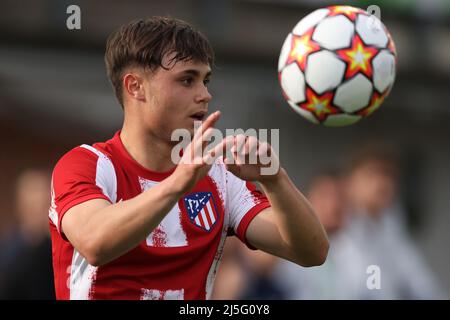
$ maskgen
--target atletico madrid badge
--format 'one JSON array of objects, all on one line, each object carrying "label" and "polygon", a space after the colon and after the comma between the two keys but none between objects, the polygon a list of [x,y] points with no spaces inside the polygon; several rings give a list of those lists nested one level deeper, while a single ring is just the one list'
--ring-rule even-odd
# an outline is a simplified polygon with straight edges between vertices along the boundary
[{"label": "atletico madrid badge", "polygon": [[211,192],[198,192],[187,195],[185,198],[184,196],[184,201],[187,211],[188,216],[191,222],[197,226],[209,232],[213,227],[218,219],[218,213],[215,206],[214,199]]}]

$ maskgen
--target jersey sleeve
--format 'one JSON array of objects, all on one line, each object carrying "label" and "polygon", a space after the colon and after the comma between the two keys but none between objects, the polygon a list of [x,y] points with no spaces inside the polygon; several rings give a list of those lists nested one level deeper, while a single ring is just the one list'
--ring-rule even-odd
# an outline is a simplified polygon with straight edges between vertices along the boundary
[{"label": "jersey sleeve", "polygon": [[61,222],[63,217],[68,210],[76,205],[92,199],[104,199],[112,203],[116,201],[116,179],[113,166],[107,157],[92,147],[88,146],[84,147],[82,146],[74,149],[69,152],[60,159],[54,168],[52,176],[51,199],[51,206],[49,212],[49,216],[51,221],[56,227],[61,235]]},{"label": "jersey sleeve", "polygon": [[246,238],[246,232],[249,225],[253,218],[264,209],[270,207],[270,203],[267,198],[263,193],[256,189],[256,187],[253,183],[245,181],[235,176],[231,172],[227,171],[226,173],[227,177],[227,183],[228,203],[227,207],[230,218],[230,222],[229,226],[231,230],[231,234],[234,234],[251,249],[256,249],[249,244]]}]

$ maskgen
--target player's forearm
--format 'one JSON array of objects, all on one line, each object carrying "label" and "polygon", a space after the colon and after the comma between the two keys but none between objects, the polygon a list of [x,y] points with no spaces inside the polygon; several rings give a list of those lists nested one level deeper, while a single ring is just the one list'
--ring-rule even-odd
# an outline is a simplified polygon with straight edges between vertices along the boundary
[{"label": "player's forearm", "polygon": [[179,182],[175,176],[170,176],[164,181],[144,192],[134,198],[108,206],[100,210],[88,220],[83,229],[86,236],[85,240],[89,256],[88,260],[91,264],[98,265],[102,265],[119,257],[135,247],[149,235],[159,224],[162,220],[177,202],[182,195],[183,191]]},{"label": "player's forearm", "polygon": [[308,201],[295,186],[285,171],[282,168],[276,178],[261,182],[262,187],[270,202],[273,210],[281,222],[280,231],[283,237],[287,242],[289,247],[289,251],[295,261],[304,266],[309,266],[320,265],[325,261],[328,251],[329,245],[326,233],[323,227],[316,216]]}]

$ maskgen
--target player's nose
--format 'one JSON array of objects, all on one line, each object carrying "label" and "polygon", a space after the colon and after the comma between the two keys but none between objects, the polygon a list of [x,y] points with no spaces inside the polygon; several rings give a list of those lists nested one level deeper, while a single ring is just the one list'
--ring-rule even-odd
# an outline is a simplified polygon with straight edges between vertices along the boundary
[{"label": "player's nose", "polygon": [[208,88],[204,85],[203,85],[198,93],[197,97],[196,98],[196,102],[201,103],[208,103],[211,101],[212,97],[212,96],[209,92]]}]

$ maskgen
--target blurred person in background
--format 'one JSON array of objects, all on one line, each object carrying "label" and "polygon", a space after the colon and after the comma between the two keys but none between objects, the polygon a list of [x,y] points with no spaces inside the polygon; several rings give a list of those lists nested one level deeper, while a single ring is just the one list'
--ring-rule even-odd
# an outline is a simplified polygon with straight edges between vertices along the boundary
[{"label": "blurred person in background", "polygon": [[[358,299],[364,296],[366,289],[366,268],[358,248],[344,231],[349,219],[345,177],[339,170],[329,169],[321,172],[312,178],[307,189],[307,197],[326,231],[329,237],[330,247],[327,261],[321,266],[306,269],[290,262],[279,259],[261,252],[252,252],[239,243],[230,246],[224,254],[223,263],[219,269],[214,298],[219,299]],[[231,280],[234,288],[229,287]]]},{"label": "blurred person in background", "polygon": [[238,239],[233,237],[226,240],[224,247],[221,263],[217,273],[214,287],[212,295],[212,300],[237,300],[241,298],[242,294],[246,289],[248,285],[247,275],[244,270],[241,253],[241,247],[242,245]]},{"label": "blurred person in background", "polygon": [[353,154],[350,164],[347,180],[347,195],[349,199],[351,217],[347,232],[362,256],[365,268],[376,266],[380,271],[380,286],[370,290],[366,288],[360,298],[365,299],[422,299],[445,298],[444,294],[437,284],[432,274],[418,250],[406,227],[406,214],[399,198],[399,174],[398,157],[392,148],[378,144],[373,144],[365,146]]},{"label": "blurred person in background", "polygon": [[[274,256],[261,251],[248,250],[248,249],[240,245],[240,249],[244,251],[242,254],[243,269],[247,277],[246,279],[247,285],[240,295],[239,299],[250,300],[265,300],[286,299],[287,297],[286,290],[282,283],[278,282],[273,276],[277,266],[282,260]],[[301,266],[295,265],[299,268]]]},{"label": "blurred person in background", "polygon": [[286,291],[282,284],[274,280],[273,275],[274,270],[281,259],[274,256],[258,250],[250,250],[236,239],[232,238],[226,241],[222,262],[219,269],[216,280],[212,298],[220,300],[266,300],[287,299]]},{"label": "blurred person in background", "polygon": [[15,188],[16,218],[16,226],[4,237],[0,246],[0,299],[54,299],[53,271],[51,261],[51,244],[48,226],[48,209],[50,202],[49,192],[50,188],[50,176],[48,171],[40,169],[27,169],[19,175]]},{"label": "blurred person in background", "polygon": [[366,282],[365,277],[365,269],[358,249],[345,232],[345,228],[348,221],[347,201],[345,189],[345,182],[341,173],[337,170],[332,169],[322,171],[313,178],[309,184],[307,196],[329,236],[330,248],[327,260],[322,266],[306,269],[297,266],[286,261],[280,261],[273,275],[274,279],[284,287],[288,299],[357,299],[361,297]]}]

